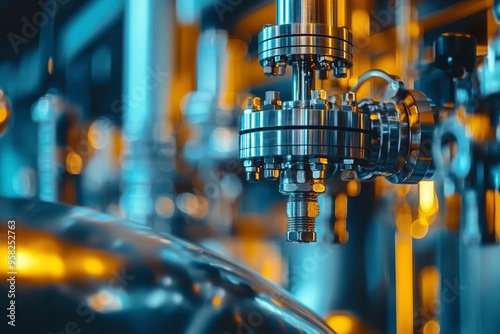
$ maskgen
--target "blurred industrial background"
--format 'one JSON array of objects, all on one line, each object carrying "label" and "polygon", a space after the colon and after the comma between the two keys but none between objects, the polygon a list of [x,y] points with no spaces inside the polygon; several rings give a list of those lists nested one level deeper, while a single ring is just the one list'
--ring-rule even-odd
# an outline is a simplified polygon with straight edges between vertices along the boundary
[{"label": "blurred industrial background", "polygon": [[[353,64],[344,78],[326,78],[317,84],[331,96],[338,96],[356,85],[362,73],[374,68],[399,76],[407,87],[422,90],[439,109],[440,117],[447,128],[441,129],[442,161],[433,178],[414,185],[395,185],[382,178],[362,183],[359,178],[343,181],[335,177],[326,181],[326,192],[318,197],[321,210],[316,221],[317,243],[298,244],[286,242],[286,198],[279,193],[276,181],[245,182],[247,173],[238,156],[239,119],[253,96],[265,96],[265,91],[281,91],[281,101],[292,100],[292,73],[266,78],[258,57],[258,34],[266,24],[276,24],[276,3],[269,0],[42,0],[38,1],[0,0],[0,196],[26,198],[91,208],[196,242],[256,272],[290,291],[294,298],[316,312],[338,333],[500,333],[500,247],[500,148],[498,62],[500,51],[492,0],[439,1],[423,0],[335,0],[336,25],[352,30]],[[448,65],[436,66],[435,41],[447,31],[475,36],[478,66],[457,75],[443,70]],[[359,88],[358,96],[380,96],[385,84],[376,80]],[[458,40],[454,56],[466,56],[467,41]]]}]

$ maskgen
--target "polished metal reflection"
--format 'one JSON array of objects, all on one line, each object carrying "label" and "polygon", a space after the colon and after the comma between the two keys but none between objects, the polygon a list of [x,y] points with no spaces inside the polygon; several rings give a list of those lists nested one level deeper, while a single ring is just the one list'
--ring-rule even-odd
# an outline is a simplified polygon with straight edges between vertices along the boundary
[{"label": "polished metal reflection", "polygon": [[[88,333],[334,333],[322,320],[290,297],[286,292],[255,274],[222,259],[197,246],[139,225],[82,208],[22,200],[0,199],[0,222],[15,219],[18,256],[16,299],[18,321],[15,326],[19,333],[63,332],[69,328]],[[0,294],[7,295],[7,284],[5,280],[0,283]],[[6,235],[6,224],[1,223],[1,235]]]},{"label": "polished metal reflection", "polygon": [[335,22],[334,0],[303,0],[297,1],[277,0],[277,24],[280,25],[294,23],[319,23],[333,26]]},{"label": "polished metal reflection", "polygon": [[[375,77],[385,78],[390,83],[382,102],[372,99],[363,99],[358,103],[355,92],[351,91],[343,94],[340,106],[333,104],[324,89],[312,91],[310,100],[288,101],[278,104],[281,108],[276,108],[271,104],[264,110],[254,103],[257,99],[251,99],[240,120],[240,159],[244,160],[248,181],[259,181],[262,168],[267,179],[280,179],[280,192],[288,197],[287,211],[288,223],[287,241],[296,242],[316,242],[315,219],[319,213],[316,196],[325,191],[325,179],[340,170],[340,178],[347,182],[355,179],[370,180],[383,175],[391,182],[401,184],[415,184],[434,175],[432,160],[432,138],[436,120],[437,110],[430,100],[420,91],[404,89],[404,84],[382,71],[372,71],[361,78],[365,80]],[[275,96],[275,92],[268,92],[269,97]]]},{"label": "polished metal reflection", "polygon": [[[259,35],[259,61],[268,76],[285,75],[288,64],[293,67],[292,88],[292,101],[280,102],[278,93],[274,91],[267,92],[263,109],[259,98],[250,98],[240,122],[239,155],[244,163],[247,181],[259,181],[262,173],[269,180],[280,179],[280,192],[288,197],[287,211],[288,223],[287,241],[296,242],[316,242],[315,219],[319,213],[316,196],[325,191],[325,178],[335,173],[344,181],[373,179],[379,176],[385,176],[393,183],[416,183],[433,175],[433,167],[431,153],[432,134],[435,124],[436,109],[422,92],[405,89],[400,79],[379,70],[372,70],[361,76],[357,85],[350,91],[344,93],[341,100],[336,96],[328,96],[327,91],[316,88],[316,78],[326,80],[331,70],[336,78],[347,78],[347,69],[352,66],[353,42],[351,32],[345,27],[338,27],[334,0],[277,0],[277,25],[266,25]],[[387,81],[389,85],[381,102],[374,99],[365,99],[358,103],[355,92],[362,83],[376,76]]]}]

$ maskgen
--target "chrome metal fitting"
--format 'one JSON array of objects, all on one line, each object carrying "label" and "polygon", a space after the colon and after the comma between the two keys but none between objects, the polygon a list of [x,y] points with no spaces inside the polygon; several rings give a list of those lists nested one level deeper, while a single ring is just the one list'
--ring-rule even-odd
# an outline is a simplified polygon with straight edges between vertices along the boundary
[{"label": "chrome metal fitting", "polygon": [[280,99],[280,92],[278,91],[267,91],[265,94],[265,99],[263,105],[263,110],[269,110],[282,109],[282,102]]}]

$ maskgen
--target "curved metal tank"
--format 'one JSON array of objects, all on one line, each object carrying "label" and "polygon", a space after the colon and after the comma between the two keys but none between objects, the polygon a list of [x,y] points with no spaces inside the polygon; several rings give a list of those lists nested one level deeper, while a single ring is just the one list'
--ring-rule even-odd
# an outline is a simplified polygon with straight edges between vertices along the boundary
[{"label": "curved metal tank", "polygon": [[[285,291],[256,274],[224,260],[197,246],[139,225],[86,209],[55,204],[0,198],[0,255],[3,260],[7,255],[6,240],[9,226],[15,225],[17,264],[15,278],[15,299],[5,298],[12,287],[2,278],[0,285],[2,324],[15,333],[195,333],[334,333],[323,321],[289,296]],[[8,326],[7,308],[10,300],[15,300],[15,328]],[[10,276],[7,261],[1,261],[0,270]]]}]

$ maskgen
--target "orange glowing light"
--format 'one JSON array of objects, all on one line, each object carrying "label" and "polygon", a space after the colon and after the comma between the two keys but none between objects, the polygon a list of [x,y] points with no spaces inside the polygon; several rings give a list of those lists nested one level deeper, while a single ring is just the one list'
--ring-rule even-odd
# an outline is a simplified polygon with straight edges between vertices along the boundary
[{"label": "orange glowing light", "polygon": [[221,295],[217,295],[213,297],[212,301],[212,305],[217,308],[221,306],[222,302],[222,297]]},{"label": "orange glowing light", "polygon": [[398,231],[405,232],[411,231],[410,230],[410,228],[413,220],[412,215],[412,210],[410,205],[406,203],[404,203],[398,210],[396,216],[396,224]]},{"label": "orange glowing light", "polygon": [[416,239],[421,239],[425,237],[427,235],[428,231],[428,223],[426,220],[422,219],[417,219],[411,224],[411,228],[410,229],[412,237]]},{"label": "orange glowing light", "polygon": [[499,237],[500,231],[500,192],[495,190],[487,190],[485,198],[486,202],[486,225],[489,233],[496,234],[496,238],[498,241]]},{"label": "orange glowing light", "polygon": [[396,276],[395,280],[396,284],[396,333],[413,333],[413,261],[412,238],[408,232],[396,232],[395,241],[395,255],[396,267],[395,265]]},{"label": "orange glowing light", "polygon": [[52,74],[53,72],[53,59],[51,56],[48,60],[47,65],[47,70],[49,74]]},{"label": "orange glowing light", "polygon": [[355,316],[349,313],[345,312],[336,312],[331,314],[326,318],[326,322],[329,327],[333,329],[336,333],[341,334],[349,334],[368,333],[372,333],[373,331],[365,327],[361,321]]},{"label": "orange glowing light", "polygon": [[354,197],[358,196],[361,190],[361,186],[359,181],[357,180],[352,180],[347,183],[347,194],[352,197]]},{"label": "orange glowing light", "polygon": [[351,88],[355,86],[358,82],[358,79],[354,77],[351,77],[348,82],[349,87]]},{"label": "orange glowing light", "polygon": [[334,315],[333,315],[327,319],[327,324],[338,333],[341,334],[346,334],[353,333],[354,323],[354,321],[352,317],[348,315],[344,314],[336,314]]},{"label": "orange glowing light", "polygon": [[79,154],[78,154],[74,152],[71,152],[67,155],[66,160],[66,167],[67,171],[71,174],[75,174],[76,175],[81,173],[83,163],[82,158]]},{"label": "orange glowing light", "polygon": [[60,255],[56,253],[50,252],[45,253],[41,252],[34,253],[24,247],[19,247],[18,254],[17,253],[18,260],[16,268],[19,273],[23,275],[23,277],[31,277],[42,276],[49,277],[52,279],[59,279],[64,276],[66,271],[65,264]]},{"label": "orange glowing light", "polygon": [[420,210],[424,213],[430,213],[434,206],[435,195],[434,186],[434,182],[432,181],[421,181],[419,184],[419,202]]},{"label": "orange glowing light", "polygon": [[84,257],[82,261],[82,265],[85,271],[90,274],[95,276],[99,276],[103,274],[105,272],[105,268],[104,265],[101,260],[95,257]]},{"label": "orange glowing light", "polygon": [[0,107],[0,123],[2,123],[6,121],[8,116],[8,111],[6,107]]},{"label": "orange glowing light", "polygon": [[461,210],[461,194],[452,194],[446,198],[446,211],[445,222],[446,226],[449,230],[458,231],[460,224],[461,214],[460,216]]},{"label": "orange glowing light", "polygon": [[347,208],[348,202],[347,195],[342,193],[342,194],[337,195],[336,199],[335,200],[335,217],[338,219],[346,219],[347,217]]},{"label": "orange glowing light", "polygon": [[437,311],[436,308],[440,306],[435,303],[439,301],[440,281],[440,274],[437,268],[433,266],[429,266],[422,269],[420,273],[419,279],[420,291],[420,296],[422,305],[428,314],[433,314]]},{"label": "orange glowing light", "polygon": [[[47,233],[19,227],[19,234],[24,235],[17,245],[17,256],[16,269],[26,282],[33,283],[48,282],[46,281],[55,282],[94,277],[104,278],[109,277],[120,268],[123,260],[114,255],[107,254],[101,251],[93,250],[63,242],[57,238]],[[7,261],[0,261],[0,271],[7,272]],[[6,258],[7,254],[7,248],[0,248],[0,258]],[[0,235],[5,232],[5,228],[0,225]]]},{"label": "orange glowing light", "polygon": [[345,244],[348,241],[349,237],[349,233],[347,232],[346,225],[346,219],[339,219],[335,221],[334,230],[339,240],[338,240],[341,244]]},{"label": "orange glowing light", "polygon": [[423,334],[439,334],[440,332],[440,327],[439,323],[435,320],[429,320],[424,326],[423,330]]}]

